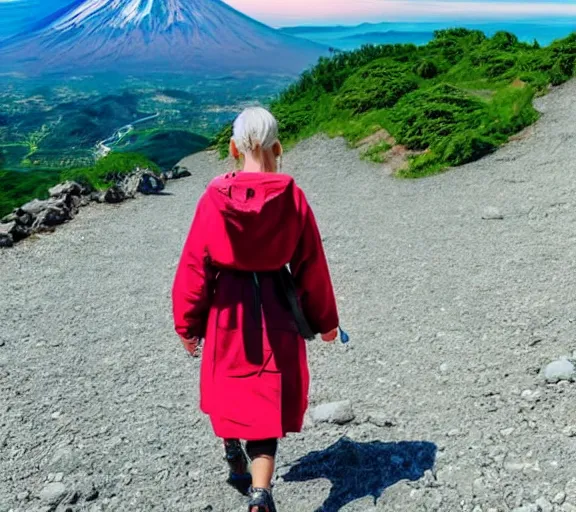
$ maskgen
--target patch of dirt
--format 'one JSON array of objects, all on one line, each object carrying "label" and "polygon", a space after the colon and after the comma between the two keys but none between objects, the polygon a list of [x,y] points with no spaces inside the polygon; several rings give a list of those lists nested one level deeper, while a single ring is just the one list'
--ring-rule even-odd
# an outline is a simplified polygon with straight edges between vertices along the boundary
[{"label": "patch of dirt", "polygon": [[396,141],[394,137],[385,129],[381,129],[375,133],[363,139],[356,144],[356,148],[366,148],[377,144],[384,141],[385,142],[392,146],[396,145]]}]

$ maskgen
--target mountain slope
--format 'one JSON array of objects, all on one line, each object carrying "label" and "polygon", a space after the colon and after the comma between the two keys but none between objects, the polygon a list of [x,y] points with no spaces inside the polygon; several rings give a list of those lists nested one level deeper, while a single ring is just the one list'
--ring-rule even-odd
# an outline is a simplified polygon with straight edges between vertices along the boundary
[{"label": "mountain slope", "polygon": [[326,51],[322,46],[281,33],[238,12],[219,0],[76,0],[68,6],[41,20],[27,34],[20,34],[0,43],[0,61],[7,68],[31,72],[110,71],[141,72],[254,71],[299,72]]}]

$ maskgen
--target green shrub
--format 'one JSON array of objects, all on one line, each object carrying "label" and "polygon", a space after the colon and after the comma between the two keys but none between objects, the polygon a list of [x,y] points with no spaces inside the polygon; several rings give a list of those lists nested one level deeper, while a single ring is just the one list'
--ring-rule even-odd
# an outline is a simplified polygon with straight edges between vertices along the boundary
[{"label": "green shrub", "polygon": [[418,83],[405,66],[396,65],[388,59],[382,59],[375,62],[361,69],[347,80],[335,100],[336,109],[351,110],[358,115],[369,110],[391,107],[404,95],[418,88]]},{"label": "green shrub", "polygon": [[397,176],[404,178],[418,178],[438,173],[445,169],[446,165],[439,156],[432,152],[428,152],[421,155],[410,158],[408,167],[399,171]]},{"label": "green shrub", "polygon": [[414,72],[420,77],[426,79],[431,79],[437,76],[439,72],[438,68],[434,62],[429,60],[423,60],[414,68]]},{"label": "green shrub", "polygon": [[492,78],[496,78],[501,76],[513,70],[514,66],[516,65],[516,61],[515,57],[507,54],[501,54],[496,56],[495,56],[488,61],[485,66],[485,73],[487,77]]},{"label": "green shrub", "polygon": [[429,89],[416,91],[407,96],[391,111],[390,116],[394,126],[393,134],[399,143],[405,145],[410,149],[417,150],[423,150],[436,144],[444,138],[478,125],[486,107],[482,101],[468,93],[456,87],[446,84],[441,84]]},{"label": "green shrub", "polygon": [[471,130],[459,132],[450,137],[445,138],[437,145],[436,152],[445,163],[454,166],[462,165],[478,159],[495,150],[497,145],[494,141]]},{"label": "green shrub", "polygon": [[502,50],[506,50],[512,48],[517,47],[519,42],[517,36],[511,33],[504,31],[500,31],[495,33],[489,41],[489,47],[492,49]]}]

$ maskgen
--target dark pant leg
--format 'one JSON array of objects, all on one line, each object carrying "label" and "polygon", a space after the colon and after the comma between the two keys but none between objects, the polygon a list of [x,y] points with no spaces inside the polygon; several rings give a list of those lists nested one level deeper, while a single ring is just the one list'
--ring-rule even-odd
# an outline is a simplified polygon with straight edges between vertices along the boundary
[{"label": "dark pant leg", "polygon": [[268,456],[273,458],[276,456],[278,445],[278,439],[264,439],[266,440],[248,441],[246,444],[246,449],[247,453],[251,460],[261,456]]}]

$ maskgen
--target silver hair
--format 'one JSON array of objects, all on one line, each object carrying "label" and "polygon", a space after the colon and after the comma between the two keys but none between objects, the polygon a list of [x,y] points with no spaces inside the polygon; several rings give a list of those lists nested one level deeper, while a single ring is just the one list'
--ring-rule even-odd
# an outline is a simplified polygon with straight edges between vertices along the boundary
[{"label": "silver hair", "polygon": [[244,154],[251,153],[259,149],[270,149],[278,140],[278,134],[279,130],[277,121],[269,111],[261,107],[251,107],[244,110],[236,119],[233,126],[233,139],[239,151]]}]

